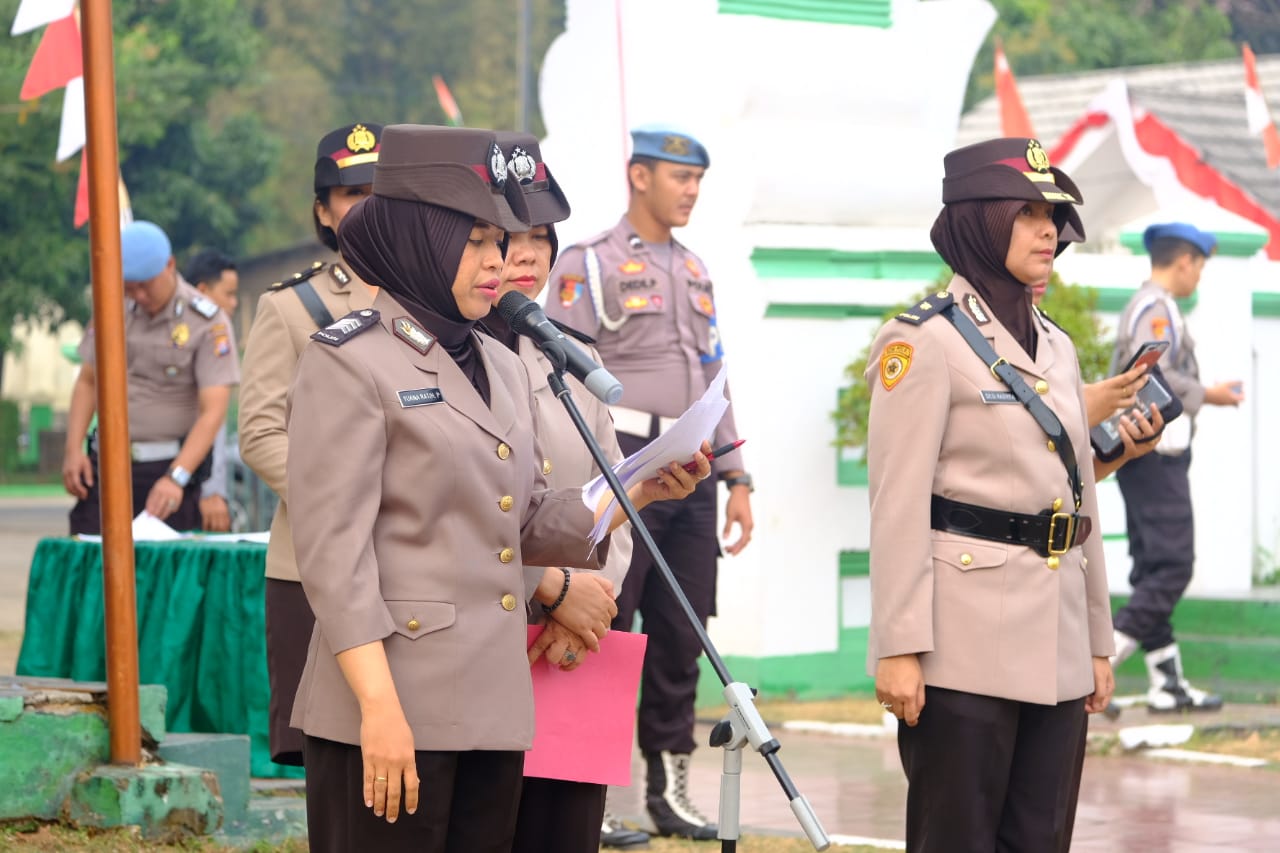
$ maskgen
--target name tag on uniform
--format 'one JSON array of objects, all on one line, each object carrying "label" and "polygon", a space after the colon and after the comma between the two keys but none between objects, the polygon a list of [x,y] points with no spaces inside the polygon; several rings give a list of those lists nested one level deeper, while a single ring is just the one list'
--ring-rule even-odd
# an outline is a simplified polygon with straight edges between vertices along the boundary
[{"label": "name tag on uniform", "polygon": [[397,392],[402,408],[407,408],[434,404],[443,402],[443,395],[439,388],[424,388],[412,390],[402,390]]},{"label": "name tag on uniform", "polygon": [[1019,403],[1018,399],[1012,391],[1005,391],[985,390],[981,392],[984,404],[994,404]]}]

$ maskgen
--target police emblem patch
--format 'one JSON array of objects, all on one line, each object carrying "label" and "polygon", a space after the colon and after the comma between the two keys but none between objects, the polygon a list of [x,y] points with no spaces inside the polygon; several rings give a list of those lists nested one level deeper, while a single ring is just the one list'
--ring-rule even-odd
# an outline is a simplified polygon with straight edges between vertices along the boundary
[{"label": "police emblem patch", "polygon": [[509,166],[509,170],[521,185],[526,185],[533,182],[537,174],[536,160],[524,149],[519,146],[514,146]]},{"label": "police emblem patch", "polygon": [[1048,173],[1050,169],[1050,160],[1048,155],[1038,140],[1034,139],[1030,139],[1027,144],[1026,159],[1029,166],[1036,171],[1042,173]]},{"label": "police emblem patch", "polygon": [[172,330],[171,335],[171,339],[174,346],[178,348],[184,347],[190,339],[190,330],[186,323],[178,323]]},{"label": "police emblem patch", "polygon": [[895,341],[887,345],[882,353],[880,360],[880,375],[882,383],[886,391],[890,391],[899,383],[909,370],[911,363],[913,351],[913,346],[902,341]]},{"label": "police emblem patch", "polygon": [[664,140],[662,147],[664,153],[676,156],[689,156],[691,145],[690,140],[686,137],[678,135],[667,135]]},{"label": "police emblem patch", "polygon": [[644,263],[634,259],[629,259],[619,266],[619,270],[623,273],[629,275],[634,275],[641,272],[646,268]]},{"label": "police emblem patch", "polygon": [[699,310],[705,315],[710,316],[714,314],[714,306],[711,297],[704,293],[700,293],[696,298],[696,303]]},{"label": "police emblem patch", "polygon": [[623,302],[623,307],[628,310],[638,310],[646,307],[650,304],[648,298],[641,296],[632,296]]},{"label": "police emblem patch", "polygon": [[400,317],[393,322],[393,331],[396,336],[422,354],[426,354],[434,343],[434,338],[408,317]]},{"label": "police emblem patch", "polygon": [[581,297],[585,280],[583,276],[571,275],[563,275],[560,281],[559,296],[562,306],[566,308],[572,307]]},{"label": "police emblem patch", "polygon": [[685,266],[692,276],[701,277],[703,274],[696,261],[692,258],[686,258],[685,262]]},{"label": "police emblem patch", "polygon": [[1154,317],[1151,322],[1151,326],[1152,336],[1157,340],[1164,340],[1171,321],[1164,317]]},{"label": "police emblem patch", "polygon": [[346,144],[349,151],[353,153],[372,150],[377,144],[376,136],[362,124],[355,124],[347,137]]},{"label": "police emblem patch", "polygon": [[990,323],[991,319],[985,310],[977,296],[971,293],[965,297],[965,306],[977,325],[984,325]]},{"label": "police emblem patch", "polygon": [[488,160],[489,175],[491,183],[497,188],[501,188],[505,186],[507,167],[506,160],[500,148],[496,143],[491,143]]}]

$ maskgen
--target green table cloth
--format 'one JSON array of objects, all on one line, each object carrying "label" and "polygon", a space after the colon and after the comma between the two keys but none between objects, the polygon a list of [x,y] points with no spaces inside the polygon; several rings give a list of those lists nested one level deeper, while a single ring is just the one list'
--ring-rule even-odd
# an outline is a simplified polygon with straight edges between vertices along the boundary
[{"label": "green table cloth", "polygon": [[[173,542],[139,542],[135,547],[140,682],[167,687],[166,723],[169,731],[249,734],[251,741],[251,772],[254,777],[301,777],[301,769],[271,763],[268,736],[269,687],[265,650],[264,565],[266,545],[246,542],[207,542],[196,539]],[[66,538],[49,538],[39,541],[30,571],[23,641],[17,665],[17,674],[105,681],[105,621],[101,544]]]}]

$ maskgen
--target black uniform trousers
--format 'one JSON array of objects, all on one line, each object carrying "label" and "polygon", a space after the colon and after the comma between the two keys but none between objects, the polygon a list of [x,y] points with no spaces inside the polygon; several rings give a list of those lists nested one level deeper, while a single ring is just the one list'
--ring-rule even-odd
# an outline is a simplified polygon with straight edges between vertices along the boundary
[{"label": "black uniform trousers", "polygon": [[[653,560],[637,534],[633,536],[633,553],[612,627],[625,632],[633,629],[635,612],[640,612],[648,641],[642,669],[641,688],[636,737],[642,753],[668,751],[684,754],[694,750],[695,701],[699,675],[698,658],[702,651],[698,636],[653,564]],[[716,478],[708,476],[684,501],[664,501],[646,507],[640,515],[703,626],[715,610],[717,561],[720,553],[717,532]],[[642,448],[649,440],[619,432],[618,438],[622,453],[629,455]]]},{"label": "black uniform trousers", "polygon": [[394,825],[364,805],[362,757],[360,747],[307,736],[304,745],[306,772],[306,798],[309,850],[316,853],[510,853],[521,787],[524,753],[520,751],[416,751],[416,763],[420,781],[419,805],[415,814],[409,815],[403,806]]},{"label": "black uniform trousers", "polygon": [[315,621],[301,583],[268,577],[265,586],[265,617],[267,662],[270,692],[269,707],[269,742],[272,761],[284,765],[301,766],[303,762],[303,732],[289,725],[296,694],[306,662],[309,643]]},{"label": "black uniform trousers", "polygon": [[[77,501],[69,513],[70,535],[84,534],[101,535],[100,482],[101,474],[96,453],[90,452],[90,461],[95,472],[94,483],[85,498]],[[132,499],[132,517],[136,517],[145,507],[148,494],[158,479],[166,475],[174,460],[170,459],[131,463]],[[177,531],[199,530],[203,522],[199,507],[202,478],[194,475],[183,493],[183,497],[177,510],[164,520],[166,524]]]},{"label": "black uniform trousers", "polygon": [[523,785],[512,853],[599,853],[604,815],[606,785],[531,777],[525,777]]},{"label": "black uniform trousers", "polygon": [[1194,528],[1188,476],[1191,454],[1189,450],[1176,456],[1154,452],[1129,462],[1115,473],[1125,502],[1129,549],[1132,565],[1129,581],[1133,591],[1128,603],[1116,612],[1113,622],[1116,629],[1137,640],[1145,651],[1160,649],[1175,641],[1170,616],[1191,580],[1194,563]]},{"label": "black uniform trousers", "polygon": [[906,848],[909,853],[1065,853],[1069,850],[1079,790],[1087,731],[1084,697],[1052,705],[1041,705],[928,686],[925,691],[925,704],[917,727],[898,726],[899,753],[908,781],[906,833]]}]

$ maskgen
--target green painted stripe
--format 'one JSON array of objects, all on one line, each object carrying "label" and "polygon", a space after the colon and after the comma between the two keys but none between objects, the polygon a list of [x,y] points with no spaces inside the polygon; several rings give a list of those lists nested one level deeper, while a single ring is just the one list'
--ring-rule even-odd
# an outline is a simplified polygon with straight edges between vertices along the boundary
[{"label": "green painted stripe", "polygon": [[1280,317],[1280,293],[1268,292],[1254,292],[1252,296],[1252,313],[1254,317]]},{"label": "green painted stripe", "polygon": [[846,456],[837,451],[836,480],[838,486],[847,487],[864,487],[869,485],[868,472],[865,462],[862,458]]},{"label": "green painted stripe", "polygon": [[924,251],[872,251],[856,252],[825,249],[756,247],[753,251],[751,261],[758,277],[762,279],[829,279],[834,278],[872,280],[916,280],[932,282],[943,269],[943,264],[937,253]]},{"label": "green painted stripe", "polygon": [[888,28],[892,25],[892,0],[719,0],[719,14],[750,15],[778,19]]},{"label": "green painted stripe", "polygon": [[62,483],[5,483],[0,485],[0,499],[18,499],[39,498],[66,497],[67,493]]},{"label": "green painted stripe", "polygon": [[[783,699],[814,700],[849,695],[868,695],[874,692],[874,679],[865,674],[868,628],[841,629],[838,651],[831,652],[757,658],[726,655],[724,659],[732,677],[757,689],[761,699]],[[700,660],[700,675],[696,703],[698,707],[713,707],[724,703],[721,683],[704,655]]]},{"label": "green painted stripe", "polygon": [[[1239,257],[1252,257],[1268,243],[1270,235],[1262,234],[1223,231],[1213,233],[1217,240],[1216,254],[1224,256]],[[1147,255],[1142,232],[1127,232],[1120,235],[1120,243],[1136,255]]]},{"label": "green painted stripe", "polygon": [[777,319],[809,319],[832,320],[855,318],[882,318],[893,306],[886,305],[840,304],[806,303],[770,303],[766,308],[765,317]]},{"label": "green painted stripe", "polygon": [[869,577],[870,569],[869,552],[864,550],[847,550],[839,552],[839,574],[840,578],[851,577]]}]

